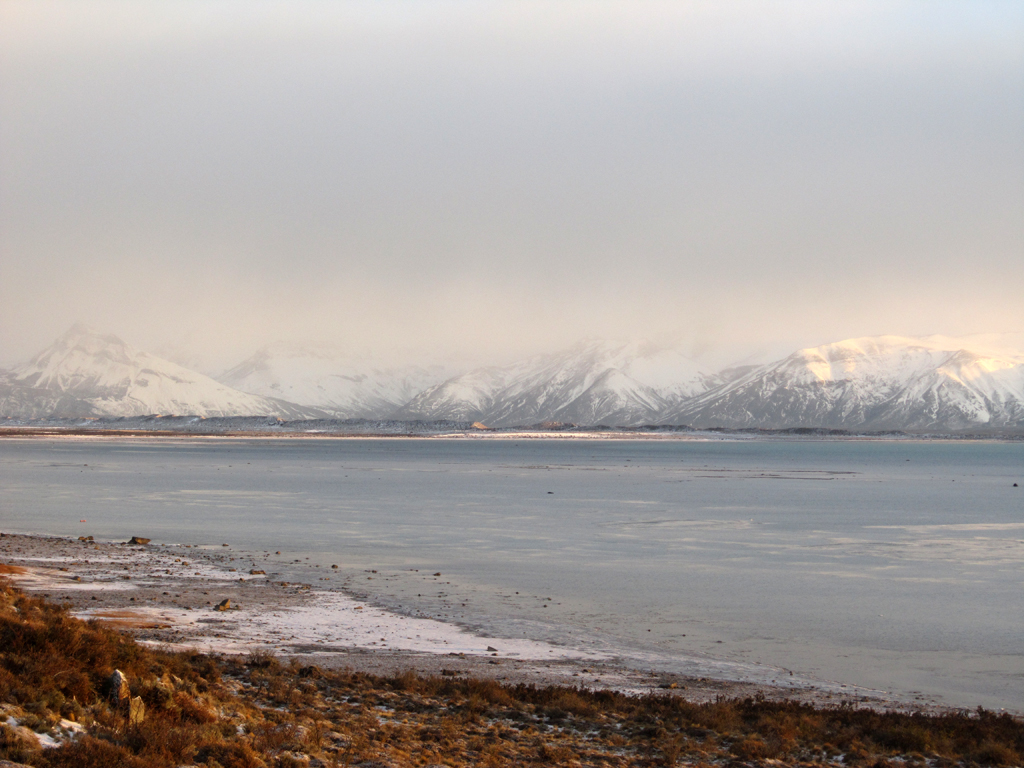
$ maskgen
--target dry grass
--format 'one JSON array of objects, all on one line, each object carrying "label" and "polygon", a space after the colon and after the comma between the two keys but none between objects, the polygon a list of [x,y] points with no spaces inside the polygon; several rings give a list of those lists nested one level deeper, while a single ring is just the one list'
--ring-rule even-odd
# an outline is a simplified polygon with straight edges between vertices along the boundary
[{"label": "dry grass", "polygon": [[[387,678],[283,663],[268,653],[254,653],[243,659],[216,659],[196,653],[169,653],[147,649],[115,630],[69,617],[64,608],[24,595],[0,581],[0,706],[37,731],[48,731],[61,717],[81,722],[86,734],[45,751],[28,744],[10,728],[0,725],[0,758],[51,768],[206,765],[210,768],[292,768],[296,766],[455,766],[560,765],[625,766],[742,764],[888,766],[947,768],[954,765],[1020,765],[1024,747],[1024,724],[1012,717],[985,712],[924,716],[845,708],[818,709],[805,705],[749,699],[694,704],[674,695],[635,696],[562,687],[508,686],[491,681],[405,674]],[[128,674],[133,694],[146,703],[147,718],[140,726],[128,727],[122,712],[108,700],[107,680],[115,667]]]}]

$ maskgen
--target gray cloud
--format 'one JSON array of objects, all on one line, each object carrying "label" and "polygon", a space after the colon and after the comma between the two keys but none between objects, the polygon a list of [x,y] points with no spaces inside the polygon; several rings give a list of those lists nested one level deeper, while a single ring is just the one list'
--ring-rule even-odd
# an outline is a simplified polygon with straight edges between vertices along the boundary
[{"label": "gray cloud", "polygon": [[424,349],[496,359],[592,335],[679,339],[725,359],[874,333],[963,333],[1024,329],[1024,10],[1016,3],[240,3],[7,3],[0,10],[0,259],[0,363],[21,360],[79,318],[149,347],[185,340],[210,354],[238,359],[265,338],[291,335],[341,338],[361,347]]}]

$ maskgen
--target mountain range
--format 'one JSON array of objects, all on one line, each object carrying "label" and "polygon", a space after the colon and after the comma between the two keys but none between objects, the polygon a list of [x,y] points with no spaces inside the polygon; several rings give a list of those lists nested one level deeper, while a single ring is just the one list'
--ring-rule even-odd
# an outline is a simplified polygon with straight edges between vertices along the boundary
[{"label": "mountain range", "polygon": [[492,427],[526,426],[546,422],[623,426],[650,424],[734,428],[831,428],[867,431],[896,430],[951,432],[1024,429],[1024,355],[973,348],[956,339],[886,336],[852,339],[801,350],[773,363],[714,372],[705,370],[679,350],[634,342],[589,340],[555,353],[535,356],[511,365],[482,367],[452,376],[441,366],[383,366],[327,348],[278,344],[267,346],[214,378],[133,348],[118,338],[77,325],[29,362],[0,374],[0,415],[16,418],[138,416],[150,414],[212,416],[274,416],[286,419],[380,419],[479,422]]},{"label": "mountain range", "polygon": [[654,423],[662,412],[707,389],[714,379],[681,353],[637,343],[586,341],[558,353],[537,356],[509,366],[481,368],[447,380],[421,392],[393,415],[400,419],[447,419],[482,422],[489,426],[502,427],[553,421],[592,425],[601,423],[618,425]]}]

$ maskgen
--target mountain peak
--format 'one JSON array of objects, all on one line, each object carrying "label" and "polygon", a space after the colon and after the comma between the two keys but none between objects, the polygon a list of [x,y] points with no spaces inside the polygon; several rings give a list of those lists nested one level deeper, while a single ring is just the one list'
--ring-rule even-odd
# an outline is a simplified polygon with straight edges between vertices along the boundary
[{"label": "mountain peak", "polygon": [[[28,363],[13,369],[10,384],[26,396],[31,395],[41,403],[64,402],[70,405],[58,407],[62,415],[75,416],[107,415],[112,416],[131,416],[157,414],[213,416],[297,414],[303,410],[288,403],[276,402],[230,388],[198,373],[130,346],[116,336],[103,334],[82,324],[76,324]],[[34,406],[21,409],[32,411]]]},{"label": "mountain peak", "polygon": [[111,343],[124,344],[122,340],[115,336],[108,334],[103,334],[91,326],[81,322],[77,322],[71,326],[68,330],[57,339],[58,343],[76,343],[85,339],[102,339]]}]

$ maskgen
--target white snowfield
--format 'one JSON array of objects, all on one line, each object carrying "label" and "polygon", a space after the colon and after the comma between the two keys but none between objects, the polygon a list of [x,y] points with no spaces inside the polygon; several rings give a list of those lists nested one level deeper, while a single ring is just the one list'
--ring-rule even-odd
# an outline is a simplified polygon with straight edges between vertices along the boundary
[{"label": "white snowfield", "polygon": [[736,428],[828,428],[866,430],[958,431],[1024,428],[1024,353],[993,348],[974,339],[886,336],[858,338],[801,350],[777,362],[710,374],[679,350],[634,342],[585,341],[558,353],[536,356],[512,365],[479,368],[446,379],[442,366],[383,366],[327,348],[269,345],[223,375],[223,383],[128,346],[119,339],[76,326],[34,360],[0,377],[0,415],[15,417],[143,416],[148,414],[214,416],[274,416],[291,419],[340,418],[473,422],[503,428],[553,422],[587,425],[630,426],[652,424]]}]

